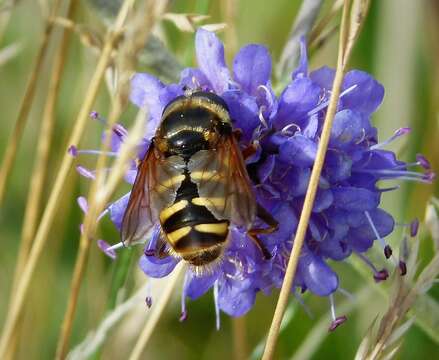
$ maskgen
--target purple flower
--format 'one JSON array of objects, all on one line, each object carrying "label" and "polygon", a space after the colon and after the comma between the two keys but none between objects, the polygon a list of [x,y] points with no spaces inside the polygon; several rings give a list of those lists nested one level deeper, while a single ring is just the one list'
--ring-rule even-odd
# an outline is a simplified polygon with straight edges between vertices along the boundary
[{"label": "purple flower", "polygon": [[[132,78],[131,101],[138,107],[148,106],[150,117],[145,131],[143,147],[138,154],[144,154],[159,124],[164,107],[187,88],[213,92],[222,97],[229,107],[234,127],[242,131],[240,145],[243,149],[252,144],[257,151],[247,162],[258,202],[271,212],[280,224],[278,231],[260,237],[272,255],[272,260],[264,260],[261,253],[240,229],[232,228],[223,262],[211,272],[196,275],[190,268],[185,275],[182,303],[182,320],[187,317],[185,297],[195,300],[214,287],[216,308],[232,316],[240,316],[250,310],[259,291],[269,293],[272,288],[281,287],[314,161],[333,82],[335,70],[324,67],[309,73],[304,41],[299,67],[293,72],[290,82],[277,98],[271,86],[271,60],[268,50],[260,45],[248,45],[242,48],[234,58],[232,72],[226,67],[223,45],[213,33],[199,29],[195,36],[196,52],[199,68],[188,68],[182,71],[179,84],[164,84],[152,75],[138,73]],[[343,260],[355,253],[372,268],[375,279],[384,280],[387,270],[377,270],[364,254],[378,239],[387,257],[391,257],[391,249],[383,239],[393,231],[395,224],[393,217],[379,207],[383,192],[398,189],[394,185],[386,187],[385,182],[395,183],[401,180],[431,182],[433,177],[427,160],[419,154],[416,162],[408,163],[398,160],[393,152],[383,149],[387,144],[408,132],[406,128],[397,130],[389,140],[379,143],[376,129],[371,125],[371,117],[381,103],[384,95],[384,87],[364,71],[352,70],[345,75],[328,149],[313,210],[294,282],[293,291],[309,291],[319,296],[329,296],[334,320],[331,330],[344,321],[344,317],[335,318],[332,294],[339,288],[339,278],[330,263]],[[157,227],[151,239],[144,239],[147,243],[144,254],[140,260],[141,269],[150,277],[163,277],[169,274],[180,260],[176,257],[156,258],[153,250],[161,231]],[[120,229],[128,198],[127,194],[108,207],[111,219]],[[112,135],[112,151],[117,153],[127,131],[117,124]],[[425,173],[414,172],[408,169],[415,166],[425,169]],[[136,172],[134,167],[126,178],[132,181]],[[81,174],[91,177],[92,173],[82,170]],[[105,246],[105,250],[108,254],[112,249]],[[75,149],[75,156],[82,151]]]}]

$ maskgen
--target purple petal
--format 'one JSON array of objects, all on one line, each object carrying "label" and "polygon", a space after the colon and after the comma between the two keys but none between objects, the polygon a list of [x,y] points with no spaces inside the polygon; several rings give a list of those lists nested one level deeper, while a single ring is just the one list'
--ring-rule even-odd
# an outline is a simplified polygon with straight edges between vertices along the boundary
[{"label": "purple petal", "polygon": [[330,207],[333,203],[334,198],[331,190],[327,189],[329,190],[318,189],[314,203],[313,207],[313,211],[314,213],[318,213],[323,211]]},{"label": "purple petal", "polygon": [[133,185],[135,181],[137,174],[137,170],[135,169],[133,170],[128,170],[125,175],[124,178],[127,183]]},{"label": "purple petal", "polygon": [[309,111],[316,107],[319,102],[321,91],[320,87],[312,82],[309,78],[298,78],[291,82],[283,92],[280,97],[278,109],[276,117],[274,120],[274,124],[277,129],[281,129],[287,125],[295,123],[301,126],[305,125],[303,119]]},{"label": "purple petal", "polygon": [[142,108],[146,106],[151,118],[155,120],[160,119],[163,109],[166,104],[162,104],[159,99],[159,95],[161,91],[165,86],[162,82],[155,77],[151,75],[144,73],[136,73],[133,77],[131,81],[131,88],[130,99],[134,104],[140,108]]},{"label": "purple petal", "polygon": [[166,257],[161,259],[149,254],[150,252],[155,250],[156,247],[161,235],[161,231],[159,226],[155,226],[152,237],[145,249],[144,254],[139,261],[139,265],[142,270],[147,275],[154,278],[161,278],[167,276],[175,267],[179,260],[171,256]]},{"label": "purple petal", "polygon": [[350,157],[344,152],[331,149],[328,149],[325,157],[325,161],[323,169],[324,176],[331,182],[339,182],[348,179],[351,175],[352,161]]},{"label": "purple petal", "polygon": [[333,83],[335,75],[335,70],[326,66],[324,66],[310,73],[310,76],[311,80],[325,90],[331,90],[332,88]]},{"label": "purple petal", "polygon": [[147,275],[154,278],[161,278],[166,276],[171,273],[179,261],[171,256],[169,256],[163,259],[159,259],[153,256],[149,256],[143,255],[139,261],[139,265],[143,272]]},{"label": "purple petal", "polygon": [[352,111],[352,110],[347,109],[337,112],[334,118],[334,122],[332,127],[331,132],[330,146],[335,147],[342,147],[346,145],[356,144],[362,139],[364,135],[364,131],[362,125],[362,118],[359,114]]},{"label": "purple petal", "polygon": [[[111,132],[110,135],[110,147],[113,152],[118,152],[128,133],[128,131],[120,124],[116,123],[113,127]],[[102,142],[105,143],[107,138],[107,132],[103,132],[102,137]]]},{"label": "purple petal", "polygon": [[210,83],[202,71],[196,68],[185,68],[180,75],[180,84],[183,89],[184,86],[190,89],[199,89],[206,90],[210,87]]},{"label": "purple petal", "polygon": [[108,207],[108,209],[110,213],[110,218],[111,220],[115,225],[118,230],[120,230],[122,226],[123,217],[127,206],[129,201],[130,193],[125,194],[125,195],[114,202]]},{"label": "purple petal", "polygon": [[100,249],[109,257],[113,260],[117,259],[116,258],[116,253],[111,247],[108,243],[103,240],[97,240],[97,244]]},{"label": "purple petal", "polygon": [[170,84],[164,88],[160,91],[159,96],[160,103],[165,105],[166,106],[168,104],[177,97],[183,95],[183,91],[181,86],[176,84]]},{"label": "purple petal", "polygon": [[349,187],[339,187],[333,189],[334,201],[335,206],[338,208],[350,211],[362,211],[374,209],[379,205],[379,193],[368,190],[363,188]]},{"label": "purple petal", "polygon": [[242,281],[229,280],[231,281],[221,281],[219,289],[218,303],[221,310],[231,316],[241,316],[248,312],[254,304],[256,296],[256,292],[253,288],[249,288],[250,279],[246,279]]},{"label": "purple petal", "polygon": [[354,164],[354,168],[361,168],[371,170],[390,169],[404,164],[404,162],[397,160],[395,152],[384,150],[375,150],[366,153],[361,160]]},{"label": "purple petal", "polygon": [[327,296],[334,292],[338,287],[338,276],[321,258],[316,256],[305,247],[302,251],[298,266],[298,272],[299,270],[306,286],[310,291],[319,296]]},{"label": "purple petal", "polygon": [[282,203],[277,209],[271,212],[275,220],[278,221],[279,227],[277,231],[272,234],[263,236],[261,237],[268,243],[266,244],[274,245],[288,241],[292,239],[293,235],[297,228],[298,220],[296,215],[294,211],[288,203]]},{"label": "purple petal", "polygon": [[189,281],[186,294],[188,296],[193,300],[194,300],[205,294],[214,284],[218,277],[218,273],[215,273],[203,276],[197,276],[191,273],[191,274],[188,280]]},{"label": "purple petal", "polygon": [[307,44],[304,36],[303,35],[300,39],[300,55],[299,64],[297,68],[293,71],[292,76],[293,81],[294,79],[307,76],[308,70]]},{"label": "purple petal", "polygon": [[81,196],[77,198],[77,202],[80,208],[84,213],[85,215],[88,211],[88,203],[86,198],[82,196]]},{"label": "purple petal", "polygon": [[260,182],[260,183],[264,183],[272,173],[274,169],[276,156],[274,155],[269,155],[265,161],[258,167],[258,178]]},{"label": "purple petal", "polygon": [[266,86],[264,85],[258,87],[257,90],[256,98],[258,106],[262,111],[262,115],[267,123],[268,127],[271,127],[271,119],[276,115],[277,111],[278,101],[269,81]]},{"label": "purple petal", "polygon": [[230,114],[235,128],[242,130],[242,141],[247,142],[251,139],[255,128],[260,125],[260,121],[258,115],[259,110],[254,97],[252,97],[240,91],[227,91],[222,96],[229,108]]},{"label": "purple petal", "polygon": [[[359,252],[363,252],[368,250],[372,245],[374,240],[376,240],[376,236],[371,226],[367,220],[366,216],[364,216],[363,224],[355,228],[350,228],[348,236],[348,242],[352,249]],[[376,228],[378,233],[381,237],[385,237],[393,231],[394,225],[394,221],[391,215],[381,209],[370,210],[369,213],[371,218]]]},{"label": "purple petal", "polygon": [[282,189],[285,195],[296,197],[299,196],[303,196],[306,192],[310,178],[311,170],[310,168],[306,168],[292,167],[286,174],[282,185],[283,185]]},{"label": "purple petal", "polygon": [[258,87],[260,85],[265,85],[269,82],[271,75],[271,58],[269,52],[266,47],[259,45],[251,44],[241,48],[241,49],[236,56],[233,63],[233,72],[235,80],[239,83],[244,91],[251,95],[256,96]]},{"label": "purple petal", "polygon": [[298,134],[290,138],[281,145],[279,149],[279,159],[284,162],[288,164],[295,165],[301,167],[305,167],[312,166],[314,162],[317,151],[317,144],[312,140],[302,135]]},{"label": "purple petal", "polygon": [[224,46],[214,33],[208,31],[201,28],[196,31],[195,41],[196,55],[199,67],[209,81],[213,89],[217,94],[221,94],[228,89],[230,78],[229,71],[225,63],[224,54]]},{"label": "purple petal", "polygon": [[345,226],[344,229],[346,230],[341,233],[329,238],[329,239],[324,241],[320,243],[318,248],[319,254],[337,261],[341,261],[350,255],[352,251],[341,241],[335,240],[334,237],[340,238],[340,237],[344,238],[348,232],[349,227]]},{"label": "purple petal", "polygon": [[343,107],[352,109],[361,112],[369,114],[374,112],[382,102],[384,95],[384,87],[372,77],[365,72],[357,70],[350,70],[345,76],[343,84],[343,90],[357,84],[357,87],[343,97]]}]

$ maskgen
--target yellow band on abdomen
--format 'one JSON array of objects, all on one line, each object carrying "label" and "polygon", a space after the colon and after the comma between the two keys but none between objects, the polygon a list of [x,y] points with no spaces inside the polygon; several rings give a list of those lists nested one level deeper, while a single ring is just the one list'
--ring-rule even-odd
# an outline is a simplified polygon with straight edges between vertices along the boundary
[{"label": "yellow band on abdomen", "polygon": [[169,218],[174,214],[185,208],[188,204],[188,200],[182,200],[168,207],[161,211],[159,216],[162,224]]}]

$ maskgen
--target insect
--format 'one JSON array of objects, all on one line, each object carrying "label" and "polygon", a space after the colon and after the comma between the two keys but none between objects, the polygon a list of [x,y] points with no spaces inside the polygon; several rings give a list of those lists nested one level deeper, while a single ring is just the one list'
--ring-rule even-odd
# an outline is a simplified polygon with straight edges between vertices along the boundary
[{"label": "insect", "polygon": [[[194,267],[198,272],[219,262],[228,243],[230,225],[245,227],[249,238],[254,241],[266,259],[271,258],[270,254],[256,235],[263,233],[271,233],[277,229],[278,224],[267,211],[257,204],[241,151],[237,142],[237,133],[233,130],[229,112],[226,104],[222,98],[210,92],[194,91],[176,98],[167,105],[163,112],[160,124],[146,154],[139,164],[137,175],[123,219],[121,234],[123,245],[129,245],[140,242],[148,236],[155,225],[159,223],[161,228],[160,238],[154,251],[154,255],[161,258],[171,255],[180,257]],[[257,216],[269,226],[259,229],[251,228]]]}]

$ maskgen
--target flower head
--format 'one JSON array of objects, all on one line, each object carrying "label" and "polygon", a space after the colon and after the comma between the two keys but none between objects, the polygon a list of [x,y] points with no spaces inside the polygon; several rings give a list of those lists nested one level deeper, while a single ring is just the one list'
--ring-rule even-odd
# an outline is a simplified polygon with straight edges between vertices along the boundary
[{"label": "flower head", "polygon": [[[186,318],[185,297],[196,299],[214,287],[216,308],[234,316],[239,316],[247,312],[253,305],[258,291],[269,292],[272,288],[281,286],[314,161],[335,73],[333,69],[325,67],[309,73],[305,43],[302,41],[302,54],[298,68],[293,72],[289,83],[278,97],[271,87],[271,57],[264,46],[254,44],[243,47],[234,58],[232,70],[228,69],[225,62],[223,45],[213,33],[200,29],[195,35],[196,55],[199,67],[184,69],[179,84],[165,84],[150,74],[137,73],[132,80],[131,101],[140,108],[147,106],[150,116],[145,130],[143,155],[146,151],[160,123],[163,110],[168,103],[188,89],[199,89],[216,93],[226,102],[235,128],[242,132],[240,146],[244,149],[251,145],[256,151],[247,160],[247,169],[252,180],[258,203],[268,210],[280,224],[278,231],[260,237],[272,255],[272,260],[265,260],[243,230],[236,227],[231,228],[229,243],[222,263],[212,271],[199,275],[188,269],[183,286],[182,318]],[[408,132],[406,128],[397,130],[389,140],[379,143],[376,129],[371,125],[371,116],[381,104],[384,94],[384,87],[364,71],[352,70],[345,75],[327,153],[294,284],[294,290],[309,291],[320,296],[331,296],[339,287],[339,277],[329,264],[334,261],[341,261],[354,253],[371,266],[375,279],[384,281],[387,270],[377,270],[364,253],[378,240],[382,244],[386,257],[392,257],[391,250],[383,238],[393,231],[395,224],[393,217],[379,207],[382,193],[398,188],[394,185],[385,187],[384,182],[404,180],[431,182],[432,176],[427,159],[419,155],[415,163],[406,163],[397,159],[394,153],[384,149],[385,145]],[[154,251],[161,229],[157,226],[140,260],[140,266],[147,275],[158,278],[168,275],[181,260],[177,257],[155,258]],[[127,195],[107,207],[112,220],[119,229],[129,199]],[[117,124],[113,132],[112,151],[116,153],[127,131]],[[425,173],[412,172],[408,169],[414,165],[425,169]],[[133,168],[127,178],[131,184],[137,169]],[[344,317],[334,318],[334,329]],[[100,243],[101,248],[112,255],[111,249]],[[76,156],[81,151],[73,149]]]}]

